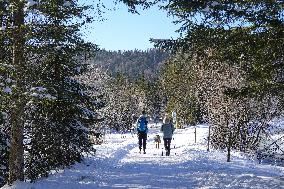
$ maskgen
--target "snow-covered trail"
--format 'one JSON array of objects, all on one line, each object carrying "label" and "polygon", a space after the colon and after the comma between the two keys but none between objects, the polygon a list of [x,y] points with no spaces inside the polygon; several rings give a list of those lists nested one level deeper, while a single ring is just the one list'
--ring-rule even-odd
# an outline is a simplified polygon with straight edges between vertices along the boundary
[{"label": "snow-covered trail", "polygon": [[231,188],[237,189],[242,188],[259,188],[264,189],[277,188],[284,188],[284,168],[275,166],[265,165],[261,165],[240,155],[239,153],[232,153],[232,162],[226,162],[226,153],[215,151],[207,152],[206,139],[208,127],[204,126],[197,126],[197,143],[194,142],[194,127],[176,130],[172,144],[171,156],[161,156],[162,150],[156,149],[153,139],[156,134],[159,134],[159,127],[151,126],[148,140],[146,154],[138,154],[137,135],[125,134],[125,138],[121,138],[121,134],[111,134],[106,136],[106,143],[97,147],[97,151],[96,156],[86,158],[83,163],[78,163],[71,168],[54,174],[47,178],[42,179],[33,184],[27,183],[20,183],[9,188],[30,189],[98,189],[103,188],[107,189],[118,188],[164,189],[169,188],[206,188],[210,189]]}]

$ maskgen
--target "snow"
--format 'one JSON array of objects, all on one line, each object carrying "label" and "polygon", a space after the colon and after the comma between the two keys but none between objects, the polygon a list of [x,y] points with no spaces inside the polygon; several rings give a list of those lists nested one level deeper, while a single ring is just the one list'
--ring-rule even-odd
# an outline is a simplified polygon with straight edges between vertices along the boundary
[{"label": "snow", "polygon": [[38,3],[33,0],[27,0],[27,2],[26,6],[29,7],[33,6],[37,4]]},{"label": "snow", "polygon": [[3,89],[4,93],[11,94],[12,94],[12,89],[9,87],[7,86]]},{"label": "snow", "polygon": [[69,1],[65,1],[63,5],[63,6],[67,6],[68,7],[72,5],[73,4]]},{"label": "snow", "polygon": [[214,7],[220,5],[220,3],[215,1],[211,3],[211,6]]},{"label": "snow", "polygon": [[47,90],[45,87],[40,86],[38,87],[33,87],[29,90],[34,91],[43,92]]},{"label": "snow", "polygon": [[45,94],[33,93],[31,94],[30,95],[30,96],[35,97],[41,99],[55,100],[57,98],[55,97],[50,94]]},{"label": "snow", "polygon": [[207,5],[207,7],[201,10],[201,11],[206,13],[210,11],[211,10]]},{"label": "snow", "polygon": [[53,100],[57,98],[55,97],[50,94],[43,93],[47,91],[47,89],[46,88],[41,86],[36,86],[38,87],[33,87],[29,90],[33,93],[30,94],[30,96],[42,99],[46,99]]},{"label": "snow", "polygon": [[81,72],[81,67],[79,66],[74,69],[79,73]]},{"label": "snow", "polygon": [[262,189],[267,188],[284,188],[284,168],[279,166],[259,164],[248,157],[237,152],[232,152],[232,162],[226,162],[226,153],[221,151],[214,150],[207,152],[206,140],[208,127],[204,125],[197,125],[197,143],[194,142],[194,127],[188,127],[184,129],[176,129],[172,143],[171,156],[161,156],[163,149],[156,149],[153,139],[156,134],[160,134],[159,128],[160,124],[150,126],[148,137],[146,154],[140,154],[138,148],[136,134],[127,133],[125,134],[113,133],[105,135],[105,143],[95,146],[97,150],[96,155],[87,155],[82,163],[78,163],[70,168],[54,173],[47,178],[38,179],[35,183],[18,182],[11,186],[5,186],[1,189],[52,189],[56,188],[65,189],[87,189],[92,188],[96,189],[127,188],[150,189],[191,188],[208,189],[231,188],[235,189],[246,188]]},{"label": "snow", "polygon": [[6,166],[2,165],[1,164],[0,169],[6,169]]},{"label": "snow", "polygon": [[11,83],[12,81],[12,79],[8,78],[5,80],[7,83]]},{"label": "snow", "polygon": [[95,118],[96,114],[95,112],[90,110],[87,108],[80,107],[85,116],[94,116]]},{"label": "snow", "polygon": [[62,46],[58,46],[54,48],[57,50],[61,50],[62,48]]}]

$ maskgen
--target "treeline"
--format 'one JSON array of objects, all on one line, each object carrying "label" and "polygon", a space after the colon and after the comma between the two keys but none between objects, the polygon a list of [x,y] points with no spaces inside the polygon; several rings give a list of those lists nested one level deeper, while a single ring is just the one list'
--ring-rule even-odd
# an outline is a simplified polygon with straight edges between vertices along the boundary
[{"label": "treeline", "polygon": [[92,63],[100,67],[113,77],[119,74],[122,74],[128,77],[128,78],[135,79],[142,76],[150,80],[156,78],[162,65],[164,64],[165,60],[169,58],[169,53],[153,48],[154,49],[149,49],[145,51],[139,50],[117,51],[111,51],[101,50],[97,51],[92,61]]}]

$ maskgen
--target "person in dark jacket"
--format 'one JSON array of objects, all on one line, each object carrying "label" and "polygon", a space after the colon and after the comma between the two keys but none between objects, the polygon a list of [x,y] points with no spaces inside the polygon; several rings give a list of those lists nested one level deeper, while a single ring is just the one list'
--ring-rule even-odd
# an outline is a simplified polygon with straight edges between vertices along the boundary
[{"label": "person in dark jacket", "polygon": [[142,115],[138,116],[140,117],[138,118],[136,123],[137,127],[138,137],[139,151],[141,154],[142,146],[143,148],[143,153],[146,154],[146,144],[148,129],[148,123],[145,111],[142,111]]},{"label": "person in dark jacket", "polygon": [[161,127],[161,130],[163,134],[164,145],[166,152],[166,156],[169,156],[170,154],[170,147],[173,134],[173,133],[175,129],[173,123],[172,123],[170,118],[166,115],[163,121],[163,123]]}]

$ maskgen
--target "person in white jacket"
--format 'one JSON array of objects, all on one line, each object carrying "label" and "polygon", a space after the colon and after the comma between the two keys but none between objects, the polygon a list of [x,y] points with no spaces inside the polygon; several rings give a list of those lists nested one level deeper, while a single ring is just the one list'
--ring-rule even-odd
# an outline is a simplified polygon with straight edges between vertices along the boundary
[{"label": "person in white jacket", "polygon": [[167,114],[164,118],[163,123],[161,127],[161,130],[163,134],[164,145],[166,152],[166,156],[169,156],[170,154],[170,147],[173,134],[173,133],[175,129],[173,124],[171,120],[168,116]]}]

